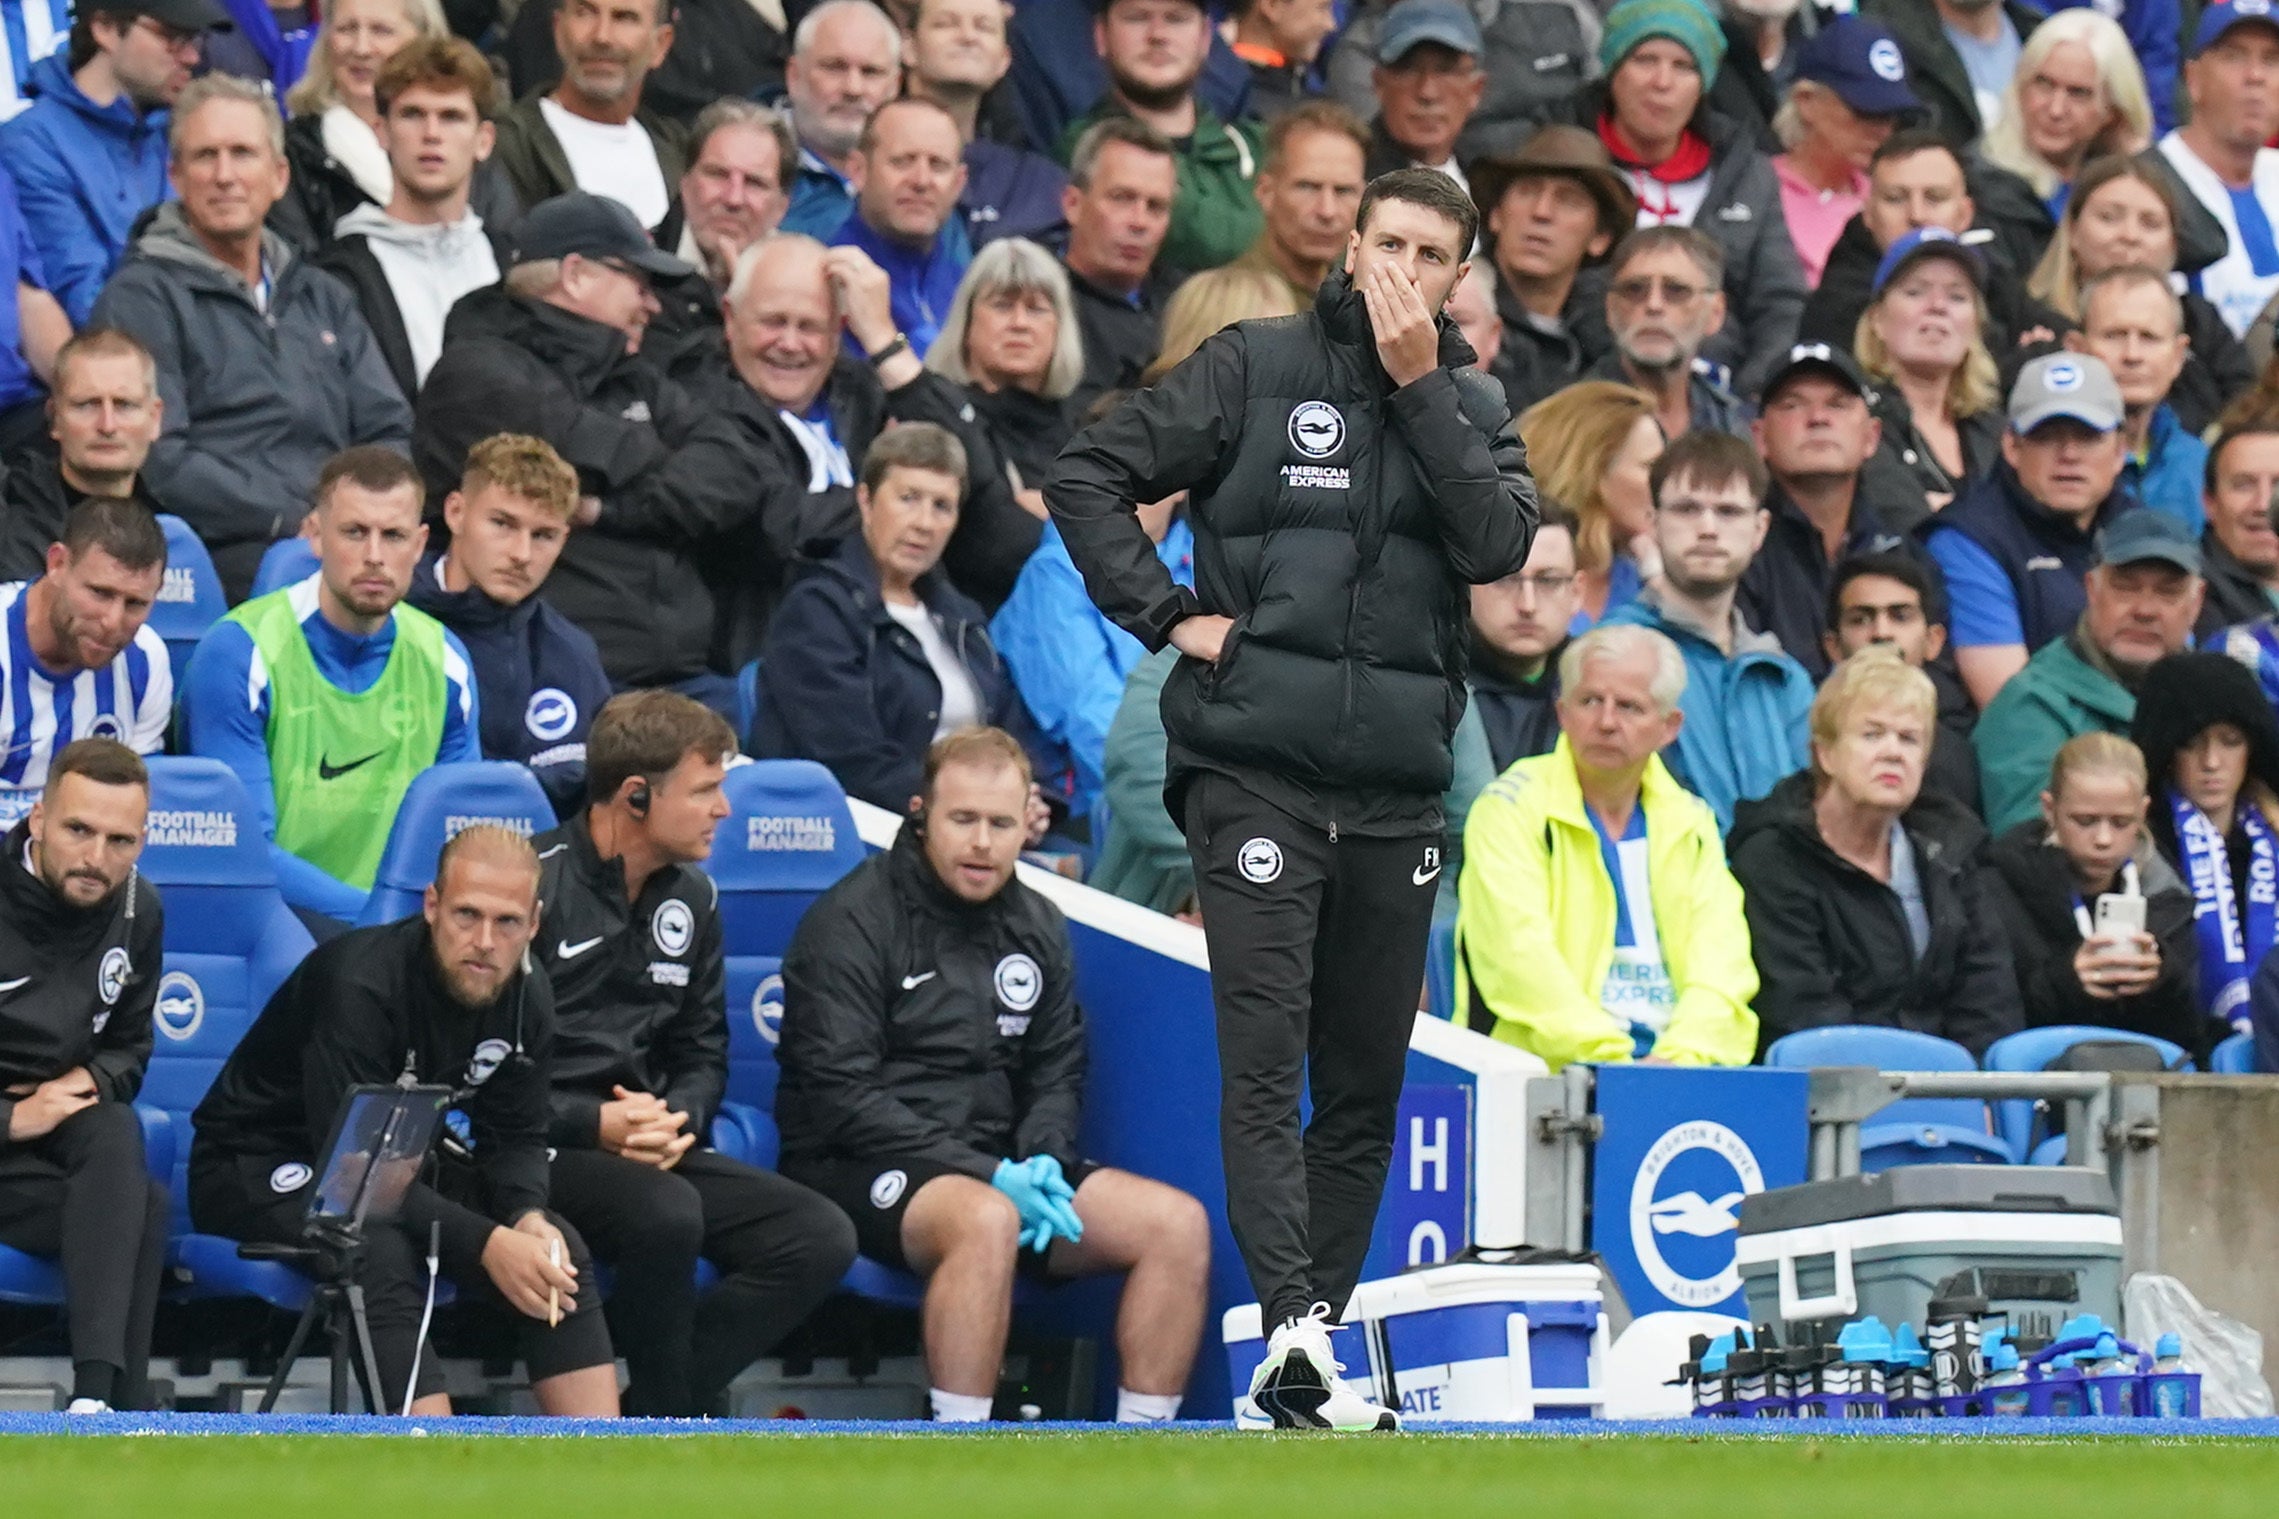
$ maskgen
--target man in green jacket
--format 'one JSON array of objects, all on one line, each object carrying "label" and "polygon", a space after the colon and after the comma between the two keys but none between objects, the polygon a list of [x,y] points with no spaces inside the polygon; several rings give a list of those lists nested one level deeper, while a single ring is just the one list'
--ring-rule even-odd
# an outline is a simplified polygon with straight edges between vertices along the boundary
[{"label": "man in green jacket", "polygon": [[2054,754],[2069,738],[2090,731],[2128,734],[2135,713],[2138,684],[2159,658],[2187,649],[2204,594],[2200,548],[2183,527],[2161,514],[2140,507],[2113,520],[2097,537],[2097,562],[2086,575],[2087,606],[2076,630],[2043,646],[1989,703],[1972,737],[1982,771],[1986,821],[1994,835],[2036,815]]},{"label": "man in green jacket", "polygon": [[1192,273],[1231,262],[1251,247],[1265,224],[1252,185],[1263,156],[1261,128],[1254,121],[1224,122],[1196,99],[1195,84],[1211,51],[1211,20],[1201,0],[1096,0],[1095,44],[1110,78],[1110,93],[1097,108],[1069,125],[1059,145],[1057,157],[1066,166],[1077,141],[1094,123],[1110,115],[1129,115],[1158,130],[1174,144],[1177,161],[1177,189],[1170,230],[1160,254],[1162,262]]}]

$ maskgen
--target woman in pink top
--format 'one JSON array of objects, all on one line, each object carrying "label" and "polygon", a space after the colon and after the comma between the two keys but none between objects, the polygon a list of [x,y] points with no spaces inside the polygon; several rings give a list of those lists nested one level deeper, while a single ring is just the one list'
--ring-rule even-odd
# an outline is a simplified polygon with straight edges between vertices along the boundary
[{"label": "woman in pink top", "polygon": [[1820,28],[1798,53],[1796,80],[1772,127],[1788,151],[1773,160],[1789,232],[1809,284],[1816,287],[1829,254],[1847,222],[1860,210],[1867,186],[1867,167],[1876,148],[1892,133],[1902,115],[1921,110],[1921,103],[1909,86],[1905,61],[1893,34],[1875,22],[1846,16]]}]

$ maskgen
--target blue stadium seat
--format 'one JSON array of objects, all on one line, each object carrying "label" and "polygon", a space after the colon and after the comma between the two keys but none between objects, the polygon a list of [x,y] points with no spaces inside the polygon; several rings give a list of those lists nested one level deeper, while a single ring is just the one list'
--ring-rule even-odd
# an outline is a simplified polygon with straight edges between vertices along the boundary
[{"label": "blue stadium seat", "polygon": [[[1894,1102],[1861,1125],[1861,1168],[1868,1173],[1917,1164],[2007,1164],[2013,1159],[2012,1149],[1988,1132],[1985,1104],[1967,1099],[1915,1099]],[[1795,1069],[1840,1066],[1870,1066],[1889,1071],[1974,1071],[1979,1068],[1965,1047],[1937,1036],[1881,1026],[1833,1026],[1798,1031],[1776,1041],[1766,1052],[1766,1066]]]},{"label": "blue stadium seat", "polygon": [[1451,917],[1433,925],[1429,938],[1426,971],[1427,1012],[1433,1017],[1446,1020],[1456,1017],[1455,1000],[1455,968],[1456,952],[1455,919]]},{"label": "blue stadium seat", "polygon": [[2230,1035],[2218,1044],[2211,1053],[2210,1070],[2220,1074],[2252,1074],[2258,1072],[2253,1034],[2242,1032]]},{"label": "blue stadium seat", "polygon": [[250,595],[259,596],[306,579],[317,571],[319,564],[317,553],[308,540],[297,535],[274,542],[265,553],[257,568]]},{"label": "blue stadium seat", "polygon": [[[2127,1030],[2083,1025],[2061,1025],[2024,1030],[1996,1041],[1987,1049],[1983,1063],[1986,1070],[2019,1073],[2043,1071],[2074,1045],[2092,1042],[2123,1043],[2144,1046],[2156,1051],[2167,1069],[2185,1071],[2195,1068],[2185,1051],[2175,1043]],[[2037,1103],[2027,1099],[2008,1099],[1995,1104],[1997,1131],[2022,1163],[2061,1164],[2065,1155],[2062,1137],[2037,1134]]]},{"label": "blue stadium seat", "polygon": [[543,790],[525,766],[509,761],[476,761],[433,765],[414,780],[399,806],[359,926],[397,921],[419,911],[442,845],[464,827],[477,822],[499,822],[529,836],[553,829],[557,819]]},{"label": "blue stadium seat", "polygon": [[177,690],[186,674],[188,661],[199,639],[227,610],[223,589],[208,551],[189,524],[172,514],[160,514],[157,519],[167,540],[168,562],[163,582],[148,623],[167,648]]},{"label": "blue stadium seat", "polygon": [[[60,1307],[66,1302],[65,1283],[58,1261],[0,1244],[0,1303]],[[171,1120],[166,1113],[138,1102],[135,1109],[144,1133],[147,1169],[155,1180],[169,1183],[173,1174],[175,1153]]]},{"label": "blue stadium seat", "polygon": [[781,1013],[780,959],[801,916],[818,896],[866,856],[842,789],[826,768],[811,761],[777,760],[739,764],[729,770],[724,788],[732,811],[717,829],[708,869],[720,892],[730,1036],[728,1098],[751,1109],[767,1127],[769,1164],[774,1154],[772,1112],[776,1079],[775,1044]]},{"label": "blue stadium seat", "polygon": [[224,764],[210,758],[156,757],[149,761],[152,779],[149,832],[139,869],[160,889],[166,907],[165,966],[156,994],[154,1051],[141,1100],[171,1120],[170,1165],[177,1235],[173,1253],[175,1288],[183,1296],[254,1296],[294,1310],[307,1300],[307,1282],[283,1266],[237,1260],[234,1242],[188,1233],[186,1173],[192,1131],[189,1117],[234,1047],[276,989],[313,946],[307,931],[282,901],[267,850],[240,781]]}]

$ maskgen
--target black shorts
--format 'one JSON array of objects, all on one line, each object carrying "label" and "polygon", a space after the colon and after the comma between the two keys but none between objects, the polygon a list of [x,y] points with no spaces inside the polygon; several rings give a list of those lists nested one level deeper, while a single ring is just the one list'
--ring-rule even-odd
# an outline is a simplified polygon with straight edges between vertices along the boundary
[{"label": "black shorts", "polygon": [[[787,1174],[836,1203],[853,1221],[861,1254],[877,1262],[907,1271],[911,1269],[902,1244],[902,1222],[909,1203],[926,1184],[940,1177],[970,1175],[954,1167],[924,1158],[890,1158],[876,1161],[826,1160],[787,1170]],[[1046,1252],[1023,1248],[1016,1267],[1022,1274],[1041,1279],[1051,1276]],[[1082,1159],[1063,1173],[1073,1189],[1100,1167]]]}]

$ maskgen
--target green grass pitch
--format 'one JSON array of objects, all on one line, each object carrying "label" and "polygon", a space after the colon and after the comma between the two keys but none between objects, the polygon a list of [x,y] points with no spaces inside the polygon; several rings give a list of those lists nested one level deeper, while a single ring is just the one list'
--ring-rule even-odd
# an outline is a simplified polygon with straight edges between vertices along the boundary
[{"label": "green grass pitch", "polygon": [[183,1519],[581,1519],[686,1519],[754,1515],[809,1519],[888,1514],[903,1519],[1105,1519],[1232,1515],[1261,1519],[1378,1515],[1442,1519],[1470,1513],[1591,1519],[1914,1519],[2044,1519],[2062,1513],[2190,1519],[2270,1519],[2279,1513],[2279,1442],[2099,1440],[1589,1438],[1053,1434],[970,1437],[692,1437],[649,1439],[353,1438],[270,1437],[0,1438],[0,1514],[9,1519],[97,1519],[154,1514]]}]

